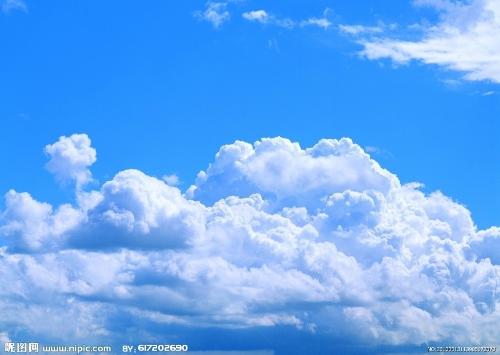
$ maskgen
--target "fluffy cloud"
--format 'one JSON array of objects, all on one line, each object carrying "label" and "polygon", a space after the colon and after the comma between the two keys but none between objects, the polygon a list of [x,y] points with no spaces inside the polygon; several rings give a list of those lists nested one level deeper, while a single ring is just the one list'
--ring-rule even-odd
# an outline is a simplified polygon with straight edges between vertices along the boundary
[{"label": "fluffy cloud", "polygon": [[[496,0],[473,0],[465,2],[455,2],[444,0],[420,0],[415,3],[422,6],[432,6],[440,12],[441,16],[440,22],[432,26],[426,26],[420,40],[403,40],[382,36],[361,39],[360,42],[364,47],[362,54],[369,59],[375,59],[388,58],[397,63],[405,63],[414,60],[427,64],[437,65],[452,70],[462,72],[467,80],[485,80],[500,83],[500,38],[498,34],[500,30],[500,3]],[[357,34],[366,32],[363,27],[351,27],[343,28],[348,32]]]},{"label": "fluffy cloud", "polygon": [[72,245],[99,248],[128,246],[157,248],[169,246],[182,246],[188,241],[190,236],[200,234],[199,228],[203,229],[203,213],[197,211],[204,208],[200,204],[185,199],[177,188],[169,186],[161,180],[148,176],[137,170],[126,170],[119,173],[110,181],[104,183],[99,192],[98,202],[86,213],[86,224],[67,241]]},{"label": "fluffy cloud", "polygon": [[270,15],[264,10],[253,10],[255,11],[251,11],[243,13],[242,16],[245,19],[250,21],[254,21],[262,23],[266,23],[270,20]]},{"label": "fluffy cloud", "polygon": [[[11,287],[0,288],[0,329],[16,329],[38,337],[49,337],[60,333],[60,339],[106,338],[159,340],[165,326],[171,327],[241,329],[288,327],[303,333],[325,336],[336,335],[359,342],[396,345],[441,342],[485,344],[499,339],[500,303],[498,288],[500,273],[498,248],[499,228],[477,231],[467,209],[439,192],[427,195],[420,191],[418,184],[401,184],[396,176],[383,168],[350,139],[324,140],[307,149],[284,138],[266,138],[251,144],[240,141],[221,147],[214,160],[184,195],[177,187],[136,170],[121,171],[95,191],[79,192],[76,203],[55,208],[47,203],[35,201],[29,194],[8,191],[0,222],[0,278]],[[71,324],[60,314],[68,314],[82,321]]]},{"label": "fluffy cloud", "polygon": [[61,136],[56,143],[47,145],[44,152],[49,156],[49,161],[46,166],[48,170],[56,176],[61,182],[72,182],[76,183],[77,187],[81,187],[90,181],[92,176],[88,168],[96,161],[96,153],[95,149],[91,147],[91,142],[89,138],[86,134],[74,134],[69,137]]},{"label": "fluffy cloud", "polygon": [[336,192],[342,192],[349,188],[360,191],[373,189],[386,194],[393,188],[399,186],[399,182],[395,176],[383,168],[349,139],[333,140],[322,140],[312,147],[304,150],[298,144],[282,138],[263,139],[253,145],[238,141],[233,144],[223,146],[217,154],[214,162],[206,170],[199,173],[196,183],[189,189],[189,195],[205,203],[212,203],[229,194],[243,196],[253,193],[260,193],[276,208],[291,206],[301,206],[316,208],[323,204],[322,198]]},{"label": "fluffy cloud", "polygon": [[469,245],[472,255],[473,255],[480,259],[485,258],[489,258],[492,262],[496,264],[500,264],[500,227],[493,227],[489,229],[475,234],[474,238],[470,241]]},{"label": "fluffy cloud", "polygon": [[60,205],[55,212],[52,206],[47,203],[37,201],[28,193],[19,193],[11,189],[5,196],[5,209],[0,215],[0,235],[2,235],[4,244],[9,246],[10,250],[29,250],[48,249],[55,248],[60,242],[60,238],[65,232],[79,224],[82,217],[82,212],[67,204]]},{"label": "fluffy cloud", "polygon": [[164,175],[162,178],[162,180],[166,183],[171,186],[176,186],[180,184],[180,180],[178,176],[174,174],[170,174],[172,175]]}]

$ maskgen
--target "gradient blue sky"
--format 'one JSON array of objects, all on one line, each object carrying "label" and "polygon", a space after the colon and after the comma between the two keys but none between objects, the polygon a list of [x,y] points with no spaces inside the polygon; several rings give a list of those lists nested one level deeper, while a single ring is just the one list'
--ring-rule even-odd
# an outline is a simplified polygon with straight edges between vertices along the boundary
[{"label": "gradient blue sky", "polygon": [[361,4],[348,1],[253,1],[231,4],[232,18],[219,28],[193,17],[193,12],[205,9],[204,1],[106,1],[90,1],[71,3],[62,0],[46,2],[27,1],[27,11],[9,11],[0,17],[2,52],[0,59],[0,116],[2,124],[0,143],[2,174],[0,190],[28,190],[41,200],[66,201],[71,194],[54,187],[52,177],[42,168],[46,160],[39,148],[65,134],[87,132],[100,155],[94,170],[94,178],[103,181],[125,167],[138,168],[152,175],[176,174],[189,186],[200,168],[206,166],[221,145],[239,139],[253,141],[261,137],[281,135],[299,141],[305,146],[325,137],[351,137],[362,146],[377,147],[373,155],[384,166],[397,173],[403,182],[416,181],[424,183],[428,191],[440,190],[469,207],[478,226],[487,227],[497,222],[500,208],[499,135],[500,95],[481,95],[498,89],[496,83],[458,81],[462,74],[423,64],[395,65],[389,62],[371,61],[358,57],[360,46],[334,29],[312,27],[289,30],[273,26],[261,26],[244,20],[239,13],[262,7],[281,16],[300,19],[321,16],[326,7],[330,9],[329,17],[333,23],[375,25],[380,22],[407,25],[423,20],[436,20],[435,11],[415,7],[408,1],[365,1]]},{"label": "gradient blue sky", "polygon": [[[452,345],[476,331],[493,340],[495,319],[499,320],[500,228],[487,228],[500,225],[500,40],[488,37],[493,55],[484,59],[484,52],[464,53],[454,40],[463,35],[466,44],[476,37],[475,23],[500,30],[500,6],[495,18],[484,16],[493,0],[470,0],[463,9],[446,0],[348,1],[320,0],[134,1],[0,0],[0,193],[7,195],[0,203],[0,276],[27,284],[24,294],[0,290],[0,340],[31,338],[57,344],[65,329],[61,322],[32,316],[29,306],[91,314],[84,321],[98,320],[109,336],[97,332],[94,341],[109,341],[116,345],[139,341],[188,343],[195,350],[273,349],[276,354],[421,353],[424,344]],[[276,237],[273,222],[288,233],[280,250],[288,250],[290,239],[311,240],[302,259],[291,262],[273,249],[267,250],[232,224],[228,211],[246,221],[248,230],[258,226],[262,235]],[[306,152],[283,140],[262,141],[253,146],[237,143],[214,158],[221,146],[239,140],[251,142],[278,135],[309,148],[323,138],[351,138],[388,171],[382,170],[348,140],[325,142]],[[74,154],[90,160],[76,169],[84,181],[80,187],[72,165],[57,155],[77,142],[82,143]],[[232,287],[250,287],[233,280],[253,280],[262,304],[247,295],[234,296]],[[213,295],[221,295],[247,318],[217,319],[226,310]],[[210,203],[235,192],[261,193],[263,199],[228,200],[213,208]],[[369,251],[354,237],[366,233],[388,243]],[[174,173],[180,180],[179,191],[154,180]],[[422,192],[440,191],[472,213],[439,194],[423,195],[410,182],[423,183]],[[101,199],[90,207],[81,202],[92,189]],[[472,313],[459,332],[448,321]],[[312,189],[287,195],[294,186],[286,177],[290,171],[298,192],[303,184]],[[44,281],[46,276],[56,287],[32,286],[32,278]],[[162,315],[180,318],[180,323],[158,322]],[[246,150],[258,164],[253,165],[237,154]],[[442,51],[433,47],[433,39],[445,39]],[[253,321],[271,322],[273,326],[247,326]],[[211,222],[190,230],[192,220]],[[48,171],[69,179],[61,185]],[[55,206],[71,203],[65,216]],[[310,250],[317,264],[306,266]],[[204,305],[208,306],[190,309],[188,300]],[[373,328],[355,326],[370,319]],[[458,34],[440,34],[450,28],[459,29]],[[310,209],[296,212],[293,203]],[[53,211],[36,201],[52,203]],[[363,285],[357,291],[351,276]],[[385,224],[377,230],[379,213]],[[224,281],[211,279],[212,270]],[[248,169],[239,171],[226,161]],[[208,244],[198,249],[197,238]],[[207,172],[194,182],[200,169]],[[93,165],[92,146],[98,153]],[[332,253],[323,260],[321,250]],[[292,157],[287,166],[280,158]],[[141,200],[139,190],[150,198]],[[194,183],[197,189],[185,192]],[[206,286],[206,296],[198,287]]]}]

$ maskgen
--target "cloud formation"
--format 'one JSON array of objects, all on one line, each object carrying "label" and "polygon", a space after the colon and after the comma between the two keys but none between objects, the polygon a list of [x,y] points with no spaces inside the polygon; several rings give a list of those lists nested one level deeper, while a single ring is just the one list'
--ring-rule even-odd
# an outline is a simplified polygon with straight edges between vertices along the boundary
[{"label": "cloud formation", "polygon": [[49,158],[46,168],[52,173],[62,182],[73,182],[79,188],[91,181],[92,175],[89,168],[96,160],[96,153],[95,149],[91,147],[91,141],[86,134],[74,134],[69,137],[64,136],[60,137],[58,141],[45,147],[45,152]]},{"label": "cloud formation", "polygon": [[[307,26],[319,27],[326,30],[333,25],[328,18],[329,10],[328,8],[323,11],[323,16],[319,17],[312,17],[301,20],[292,19],[288,17],[277,16],[263,9],[252,10],[241,13],[241,18],[247,21],[257,23],[264,25],[268,25],[286,29],[293,29],[299,27],[309,27]],[[218,2],[210,1],[206,3],[205,10],[201,11],[201,10],[194,12],[194,16],[199,19],[205,21],[210,22],[214,28],[219,28],[226,22],[230,20],[231,16],[228,6],[232,3],[238,3],[238,0],[229,0]]]},{"label": "cloud formation", "polygon": [[328,29],[332,24],[327,17],[329,9],[325,10],[322,17],[313,17],[298,21],[291,19],[287,17],[279,17],[271,14],[265,10],[260,9],[245,12],[241,15],[244,19],[251,22],[255,22],[268,25],[272,25],[283,28],[290,29],[297,27],[316,26],[324,29]]},{"label": "cloud formation", "polygon": [[[48,203],[36,201],[30,194],[10,191],[6,194],[6,206],[0,216],[0,278],[10,287],[0,288],[0,329],[17,329],[34,336],[76,340],[90,337],[160,339],[162,326],[222,328],[226,329],[290,327],[307,334],[336,335],[352,339],[357,342],[396,345],[436,342],[486,344],[499,340],[500,302],[499,227],[478,231],[466,207],[437,192],[427,195],[420,191],[418,184],[401,184],[396,175],[383,168],[350,139],[324,139],[308,149],[284,138],[264,138],[252,144],[239,141],[221,147],[214,160],[185,193],[161,180],[137,170],[123,170],[95,191],[79,191],[76,204],[54,207]],[[66,162],[91,155],[83,153],[93,151],[85,135],[74,135],[47,146],[56,152],[48,158]],[[74,164],[57,165],[56,171],[74,171]],[[76,170],[80,172],[94,159],[84,159]],[[81,321],[68,325],[67,314]],[[65,174],[73,179],[80,174]]]},{"label": "cloud formation", "polygon": [[[500,31],[500,3],[496,0],[450,1],[446,0],[420,0],[415,2],[416,5],[434,7],[440,14],[440,21],[435,25],[423,27],[423,33],[418,40],[406,40],[389,37],[382,35],[376,37],[362,38],[358,41],[364,46],[362,55],[369,59],[378,60],[386,57],[397,63],[403,64],[415,60],[426,64],[437,65],[447,69],[464,73],[464,78],[468,80],[483,80],[500,83]],[[351,26],[343,29],[354,34],[366,33],[366,27]]]},{"label": "cloud formation", "polygon": [[196,11],[194,16],[204,21],[210,22],[214,28],[218,28],[222,26],[225,22],[229,21],[230,17],[231,17],[229,12],[227,9],[227,2],[216,2],[210,1],[206,3],[206,7],[204,11]]},{"label": "cloud formation", "polygon": [[380,26],[372,26],[354,25],[340,24],[338,27],[341,32],[352,35],[380,33],[381,33],[385,30]]},{"label": "cloud formation", "polygon": [[245,12],[242,15],[243,18],[248,21],[261,23],[262,24],[269,24],[280,27],[284,28],[291,29],[296,26],[296,22],[289,18],[285,18],[277,17],[268,13],[267,11],[260,9],[262,10],[256,10]]},{"label": "cloud formation", "polygon": [[266,23],[270,20],[270,15],[264,10],[253,10],[255,11],[244,12],[242,15],[243,18],[249,21],[254,21],[262,23]]}]

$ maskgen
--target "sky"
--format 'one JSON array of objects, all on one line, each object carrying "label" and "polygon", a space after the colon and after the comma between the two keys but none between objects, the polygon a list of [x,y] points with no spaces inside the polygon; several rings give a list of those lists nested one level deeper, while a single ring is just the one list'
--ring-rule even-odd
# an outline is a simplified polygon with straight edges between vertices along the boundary
[{"label": "sky", "polygon": [[[177,341],[197,350],[261,350],[264,354],[325,353],[408,353],[426,351],[429,344],[490,345],[499,338],[500,220],[500,3],[495,0],[450,1],[446,0],[348,1],[273,1],[243,0],[211,1],[68,1],[0,0],[0,194],[0,278],[11,285],[0,292],[0,341],[28,339],[55,343],[98,342],[128,343]],[[66,327],[62,313],[80,320],[78,325]]]}]

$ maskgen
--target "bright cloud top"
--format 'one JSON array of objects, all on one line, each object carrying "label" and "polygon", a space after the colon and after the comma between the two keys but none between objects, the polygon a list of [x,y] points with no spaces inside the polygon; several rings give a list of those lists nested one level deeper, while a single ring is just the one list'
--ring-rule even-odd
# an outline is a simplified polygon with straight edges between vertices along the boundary
[{"label": "bright cloud top", "polygon": [[[419,344],[431,341],[484,344],[499,340],[500,298],[498,287],[500,279],[500,227],[478,231],[467,209],[439,192],[426,195],[414,184],[402,185],[396,176],[383,168],[350,139],[325,139],[306,149],[284,138],[265,138],[252,144],[240,141],[221,147],[214,160],[185,193],[161,180],[137,170],[120,171],[96,191],[77,191],[77,204],[54,207],[47,203],[37,201],[29,194],[11,190],[6,195],[6,206],[0,217],[0,278],[11,287],[0,288],[0,327],[13,337],[9,329],[21,329],[29,334],[75,340],[91,337],[119,337],[129,330],[111,326],[112,319],[127,318],[129,324],[141,324],[143,334],[155,335],[156,328],[147,324],[235,328],[287,326],[310,332],[348,336],[359,342],[386,344]],[[58,162],[54,171],[74,179],[96,159],[87,135],[73,135],[48,146],[50,160]],[[67,323],[68,315],[82,321],[72,324]]]},{"label": "bright cloud top", "polygon": [[[365,38],[359,42],[365,47],[361,54],[370,59],[388,58],[397,63],[406,63],[412,60],[416,60],[428,64],[438,65],[448,69],[465,73],[465,78],[469,80],[485,80],[500,83],[500,3],[496,0],[475,0],[459,2],[431,0],[419,0],[415,4],[435,7],[441,14],[441,20],[438,24],[425,28],[423,35],[419,40],[403,40],[385,37]],[[362,27],[350,26],[345,30],[366,33],[366,31],[360,31]]]},{"label": "bright cloud top", "polygon": [[46,166],[48,170],[54,174],[61,182],[75,182],[79,188],[91,180],[91,173],[88,168],[96,161],[96,153],[95,149],[91,147],[91,142],[88,136],[84,134],[74,134],[69,137],[60,137],[56,143],[45,146],[45,152],[49,157],[49,161]]}]

